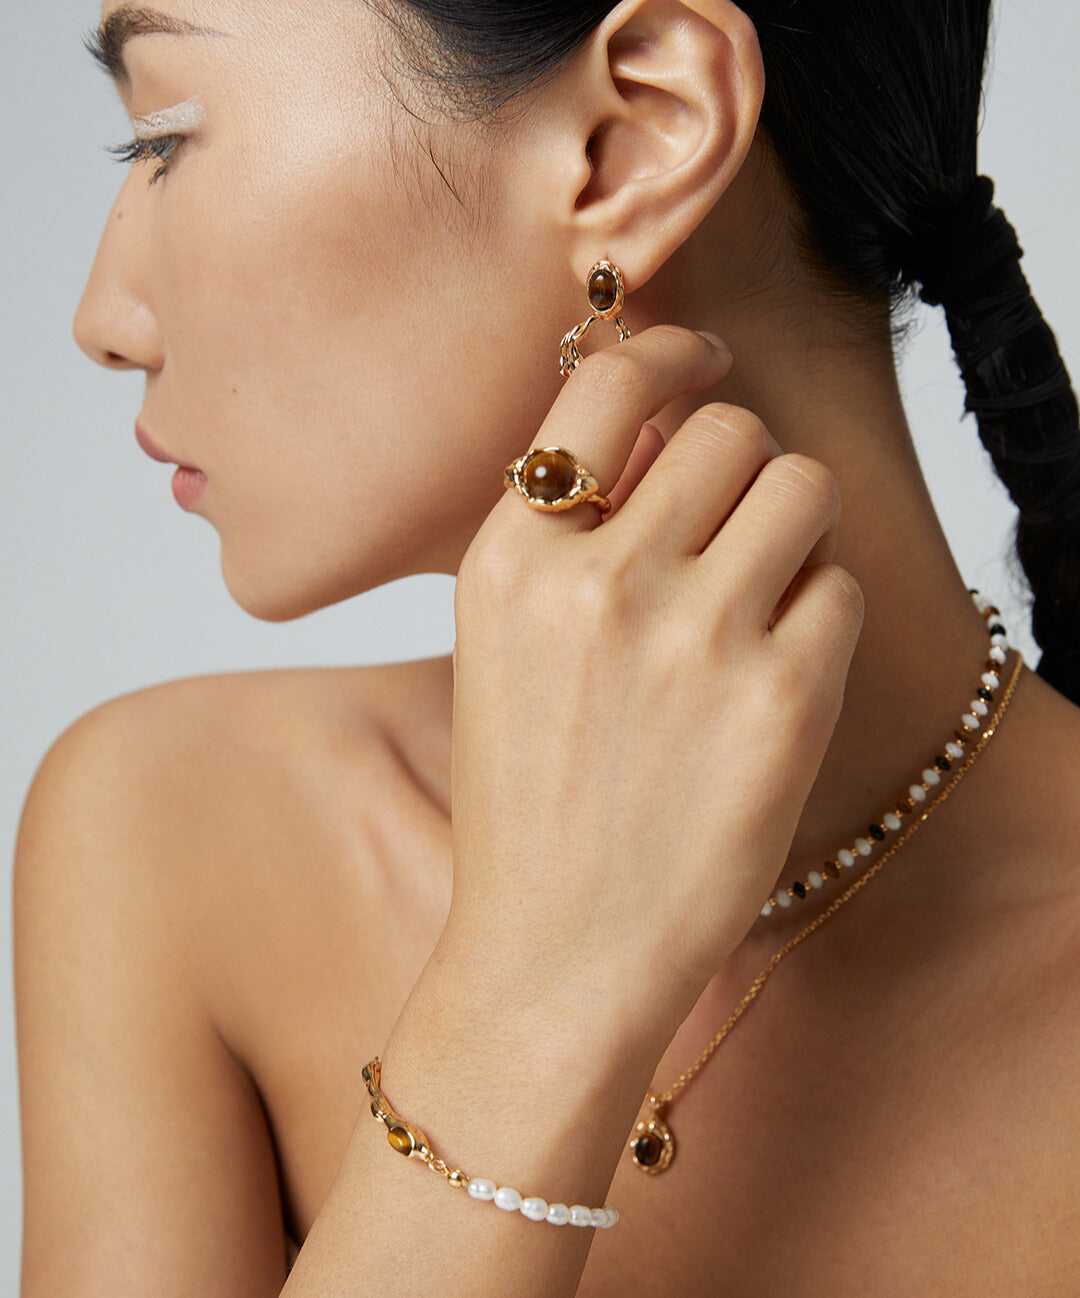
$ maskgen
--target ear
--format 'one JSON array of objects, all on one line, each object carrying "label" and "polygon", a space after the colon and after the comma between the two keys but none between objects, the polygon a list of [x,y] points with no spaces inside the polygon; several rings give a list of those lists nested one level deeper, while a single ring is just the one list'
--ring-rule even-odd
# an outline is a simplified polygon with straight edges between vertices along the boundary
[{"label": "ear", "polygon": [[729,0],[624,0],[600,23],[570,74],[573,110],[564,118],[576,128],[577,165],[568,172],[579,185],[583,168],[591,170],[563,217],[570,234],[574,275],[583,285],[594,262],[607,256],[622,268],[627,293],[644,284],[703,220],[741,167],[756,132],[766,79],[756,31],[748,16]]}]

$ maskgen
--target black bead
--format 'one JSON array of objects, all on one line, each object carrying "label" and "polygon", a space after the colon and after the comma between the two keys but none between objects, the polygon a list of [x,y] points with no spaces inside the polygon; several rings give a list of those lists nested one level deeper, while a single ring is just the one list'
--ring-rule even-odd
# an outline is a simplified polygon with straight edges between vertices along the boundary
[{"label": "black bead", "polygon": [[871,838],[877,841],[882,841],[885,837],[885,831],[881,826],[874,824],[869,826],[868,834]]},{"label": "black bead", "polygon": [[937,756],[934,760],[934,765],[939,771],[946,772],[951,771],[951,764],[947,757],[943,756]]},{"label": "black bead", "polygon": [[989,628],[989,634],[1000,634],[1004,635],[1007,634],[1004,626],[999,623],[996,623]]},{"label": "black bead", "polygon": [[805,885],[800,881],[795,881],[792,886],[792,890],[797,897],[804,898],[808,894]]},{"label": "black bead", "polygon": [[992,692],[986,687],[980,687],[977,691],[977,696],[984,701],[990,703],[993,698]]}]

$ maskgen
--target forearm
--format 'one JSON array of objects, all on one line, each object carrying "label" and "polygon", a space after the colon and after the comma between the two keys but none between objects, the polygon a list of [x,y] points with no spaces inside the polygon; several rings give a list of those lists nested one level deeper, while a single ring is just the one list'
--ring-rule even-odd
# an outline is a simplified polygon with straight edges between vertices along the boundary
[{"label": "forearm", "polygon": [[[513,978],[482,986],[477,981],[483,962],[466,954],[469,946],[443,942],[428,963],[381,1054],[384,1095],[404,1119],[424,1129],[436,1155],[450,1167],[552,1202],[602,1207],[620,1157],[666,1041],[620,1019],[618,1005],[601,1018],[604,998],[565,1001],[556,990],[548,1000],[512,995]],[[390,1148],[386,1127],[371,1116],[366,1085],[357,1077],[358,1120],[333,1187],[308,1236],[283,1292],[284,1298],[363,1294],[394,1298],[457,1290],[481,1298],[568,1298],[575,1293],[597,1228],[535,1222],[472,1197],[413,1157],[407,1158]]]}]

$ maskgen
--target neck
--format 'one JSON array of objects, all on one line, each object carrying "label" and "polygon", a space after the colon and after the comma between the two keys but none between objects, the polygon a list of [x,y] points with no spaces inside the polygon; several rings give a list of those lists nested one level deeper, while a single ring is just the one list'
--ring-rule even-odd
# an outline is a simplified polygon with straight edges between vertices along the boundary
[{"label": "neck", "polygon": [[[988,630],[953,559],[930,498],[910,438],[887,331],[879,348],[813,342],[802,355],[786,338],[783,350],[776,347],[776,334],[757,336],[731,319],[698,326],[714,328],[730,343],[735,359],[729,375],[712,390],[672,403],[655,422],[667,439],[692,410],[709,401],[728,402],[754,411],[785,451],[798,451],[820,460],[834,472],[840,484],[842,512],[834,561],[854,574],[865,595],[866,617],[847,679],[842,711],[778,880],[778,888],[801,880],[869,830],[944,749],[979,686],[989,644]],[[790,923],[806,922],[861,871],[858,865],[815,897],[791,907]],[[952,829],[942,809],[932,832],[939,848]]]}]

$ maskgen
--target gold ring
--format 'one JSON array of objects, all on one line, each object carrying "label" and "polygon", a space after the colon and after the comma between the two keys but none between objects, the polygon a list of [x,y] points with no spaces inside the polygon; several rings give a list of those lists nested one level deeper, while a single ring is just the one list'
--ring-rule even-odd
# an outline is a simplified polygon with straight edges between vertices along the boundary
[{"label": "gold ring", "polygon": [[547,511],[562,511],[586,501],[596,504],[604,516],[611,508],[610,500],[600,493],[597,481],[577,460],[571,452],[559,446],[550,446],[531,450],[508,465],[505,470],[504,488],[516,490],[532,508]]}]

